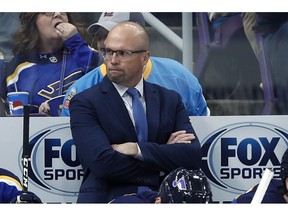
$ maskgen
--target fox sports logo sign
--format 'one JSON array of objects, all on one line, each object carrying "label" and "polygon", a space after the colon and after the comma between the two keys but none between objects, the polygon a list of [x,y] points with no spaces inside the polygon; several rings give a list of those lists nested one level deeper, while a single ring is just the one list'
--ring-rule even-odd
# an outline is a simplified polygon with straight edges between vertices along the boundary
[{"label": "fox sports logo sign", "polygon": [[287,143],[288,135],[285,129],[266,123],[249,122],[247,123],[240,123],[232,124],[213,132],[203,141],[202,148],[203,170],[213,185],[222,190],[234,193],[242,193],[247,190],[260,181],[266,168],[273,169],[273,178],[280,178],[280,164],[282,156],[287,147]]},{"label": "fox sports logo sign", "polygon": [[[70,124],[61,124],[59,125],[55,125],[37,132],[37,133],[30,137],[29,142],[30,159],[28,172],[29,174],[29,181],[32,180],[38,187],[51,193],[68,196],[75,196],[78,192],[83,176],[83,171],[76,153],[76,147],[73,142],[70,130]],[[19,156],[21,159],[21,154]]]}]

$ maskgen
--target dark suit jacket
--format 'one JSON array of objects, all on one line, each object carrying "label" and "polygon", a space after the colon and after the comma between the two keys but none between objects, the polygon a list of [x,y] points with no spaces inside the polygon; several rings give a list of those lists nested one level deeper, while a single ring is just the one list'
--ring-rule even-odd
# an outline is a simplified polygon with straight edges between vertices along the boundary
[{"label": "dark suit jacket", "polygon": [[83,181],[81,185],[77,202],[82,203],[106,203],[115,198],[124,194],[137,192],[138,185],[147,186],[157,191],[162,179],[159,175],[159,170],[167,174],[178,167],[183,167],[189,169],[196,169],[200,168],[201,158],[201,148],[198,139],[194,140],[191,144],[166,144],[171,133],[180,130],[185,130],[190,133],[195,133],[181,99],[180,95],[174,91],[144,81],[144,92],[146,103],[146,108],[148,123],[148,142],[138,142],[143,158],[143,162],[130,156],[120,153],[112,149],[111,144],[130,142],[137,142],[137,137],[134,127],[127,110],[121,97],[112,83],[106,75],[102,82],[74,96],[71,101],[70,108],[70,116],[72,136],[77,148],[77,153],[85,173]]}]

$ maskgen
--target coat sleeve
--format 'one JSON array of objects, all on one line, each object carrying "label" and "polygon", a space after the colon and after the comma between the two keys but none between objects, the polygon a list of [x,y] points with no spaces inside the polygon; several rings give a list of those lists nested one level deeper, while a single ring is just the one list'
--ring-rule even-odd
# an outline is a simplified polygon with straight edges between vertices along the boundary
[{"label": "coat sleeve", "polygon": [[160,145],[156,143],[141,143],[139,144],[143,157],[144,163],[148,166],[154,166],[167,173],[179,167],[183,167],[187,169],[199,169],[201,165],[201,150],[200,145],[198,141],[195,141],[190,144],[185,143],[169,144],[164,144]]},{"label": "coat sleeve", "polygon": [[74,35],[66,40],[64,43],[65,47],[71,52],[73,53],[73,56],[81,70],[86,73],[103,63],[103,61],[98,51],[88,45],[81,37],[79,33],[75,35]]},{"label": "coat sleeve", "polygon": [[[175,169],[181,167],[188,169],[196,169],[200,168],[202,156],[201,151],[201,146],[196,133],[190,121],[189,117],[182,101],[181,97],[178,93],[174,92],[175,93],[169,93],[169,96],[163,97],[161,98],[170,98],[166,100],[161,102],[160,104],[165,104],[165,106],[170,108],[164,108],[160,111],[162,115],[157,133],[156,143],[154,140],[149,142],[138,142],[140,148],[143,159],[144,165],[156,167],[162,171],[166,172],[170,172]],[[167,144],[168,139],[172,133],[180,130],[184,130],[188,133],[194,134],[196,138],[190,143],[183,143]],[[174,123],[167,124],[166,121],[170,121]],[[175,105],[171,105],[172,102]],[[172,127],[170,129],[169,125]]]}]

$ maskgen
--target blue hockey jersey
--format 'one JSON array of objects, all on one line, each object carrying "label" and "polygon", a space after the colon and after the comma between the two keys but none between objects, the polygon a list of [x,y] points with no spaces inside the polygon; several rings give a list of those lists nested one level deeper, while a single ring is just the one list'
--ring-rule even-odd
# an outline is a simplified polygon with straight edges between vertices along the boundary
[{"label": "blue hockey jersey", "polygon": [[0,169],[0,203],[10,203],[10,201],[18,195],[22,194],[22,186],[18,177],[11,172],[5,169],[1,168]]},{"label": "blue hockey jersey", "polygon": [[79,33],[64,41],[64,47],[56,52],[46,54],[34,52],[27,56],[21,55],[16,55],[8,65],[4,74],[1,74],[1,94],[4,99],[8,92],[23,91],[29,92],[29,104],[39,106],[45,101],[50,99],[59,95],[64,95],[69,87],[77,80],[92,69],[100,65],[103,61],[98,52],[94,49],[89,47],[85,41],[83,41]]},{"label": "blue hockey jersey", "polygon": [[[181,64],[174,60],[166,58],[155,57],[151,57],[146,66],[145,70],[143,74],[145,80],[176,91],[181,95],[184,104],[190,116],[204,116],[209,115],[209,110],[202,92],[202,88],[197,79],[192,73]],[[61,116],[69,116],[69,104],[72,97],[76,94],[102,81],[103,78],[106,74],[106,67],[103,63],[102,65],[96,68],[87,74],[72,85],[68,90],[65,96]]]},{"label": "blue hockey jersey", "polygon": [[[283,184],[281,180],[277,179],[272,179],[269,184],[265,194],[263,198],[261,203],[287,203],[284,198],[283,195],[284,195],[283,190]],[[256,192],[259,184],[256,185],[245,193],[240,195],[233,200],[232,203],[251,203]]]}]

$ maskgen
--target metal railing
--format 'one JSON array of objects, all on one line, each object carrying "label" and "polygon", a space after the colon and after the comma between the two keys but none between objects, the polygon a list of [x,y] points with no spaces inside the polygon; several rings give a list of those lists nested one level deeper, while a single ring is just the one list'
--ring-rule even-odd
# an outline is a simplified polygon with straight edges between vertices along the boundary
[{"label": "metal railing", "polygon": [[182,52],[183,65],[192,72],[193,72],[193,24],[192,13],[182,13],[182,32],[183,38],[182,38],[173,31],[162,22],[149,12],[143,12],[143,15],[146,22],[157,31]]}]

